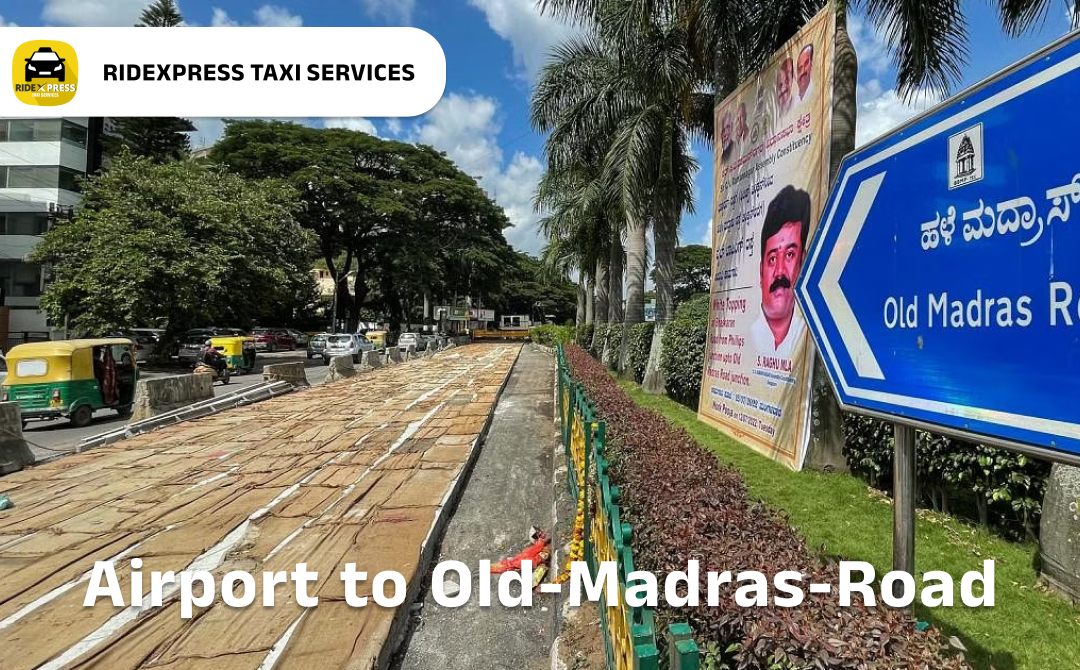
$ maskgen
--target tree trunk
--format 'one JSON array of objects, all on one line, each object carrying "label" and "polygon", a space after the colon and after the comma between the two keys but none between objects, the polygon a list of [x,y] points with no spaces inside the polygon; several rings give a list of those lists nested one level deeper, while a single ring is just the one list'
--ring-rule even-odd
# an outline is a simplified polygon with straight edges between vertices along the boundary
[{"label": "tree trunk", "polygon": [[609,282],[609,293],[608,322],[613,323],[622,322],[624,313],[623,299],[624,267],[624,255],[621,235],[617,230],[612,236],[610,247],[608,276]]},{"label": "tree trunk", "polygon": [[[847,30],[846,9],[841,2],[836,17],[835,54],[829,183],[834,179],[844,156],[854,149],[857,111],[856,96],[858,69],[857,55]],[[819,352],[813,347],[813,356],[811,410],[812,414],[810,440],[805,462],[807,468],[831,471],[849,471],[848,465],[843,454],[844,438],[841,412]]]},{"label": "tree trunk", "polygon": [[[627,327],[644,322],[644,304],[645,280],[647,268],[646,259],[646,221],[636,216],[628,216],[627,255],[626,269],[627,281],[624,323]],[[620,374],[626,375],[628,360],[627,338],[623,337],[618,368]]]},{"label": "tree trunk", "polygon": [[666,380],[660,364],[662,339],[666,324],[672,319],[674,308],[673,281],[675,261],[675,251],[678,241],[678,216],[671,213],[661,213],[654,222],[655,286],[657,298],[656,321],[650,353],[642,386],[646,392],[654,394],[666,394]]},{"label": "tree trunk", "polygon": [[584,325],[586,312],[586,297],[585,280],[583,276],[580,276],[577,285],[577,299],[576,306],[575,325],[578,326]]},{"label": "tree trunk", "polygon": [[604,257],[597,260],[595,278],[594,330],[590,349],[598,356],[602,355],[603,342],[606,340],[607,332],[608,302],[609,284],[607,276],[607,270],[608,258]]},{"label": "tree trunk", "polygon": [[614,230],[610,243],[608,277],[609,282],[608,309],[608,319],[609,329],[617,329],[619,348],[614,350],[610,345],[611,337],[607,339],[601,361],[613,369],[618,367],[618,360],[621,349],[621,343],[627,334],[623,320],[623,249],[620,231]]},{"label": "tree trunk", "polygon": [[423,305],[423,323],[426,325],[431,325],[431,305],[430,292],[425,289],[423,297],[424,302]]},{"label": "tree trunk", "polygon": [[592,275],[586,278],[586,304],[585,323],[587,326],[593,324],[595,319],[595,279]]}]

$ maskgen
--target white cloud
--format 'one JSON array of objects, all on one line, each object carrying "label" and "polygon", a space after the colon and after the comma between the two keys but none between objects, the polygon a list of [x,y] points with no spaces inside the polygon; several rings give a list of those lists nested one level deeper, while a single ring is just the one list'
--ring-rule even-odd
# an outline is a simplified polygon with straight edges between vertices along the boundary
[{"label": "white cloud", "polygon": [[848,26],[849,34],[857,55],[860,74],[869,74],[873,77],[880,77],[889,68],[889,53],[888,46],[880,32],[862,16],[853,14],[849,17]]},{"label": "white cloud", "polygon": [[0,18],[0,27],[20,27],[15,23],[10,21],[6,21],[1,15]]},{"label": "white cloud", "polygon": [[512,45],[515,65],[529,82],[534,81],[547,60],[549,50],[575,32],[574,28],[557,20],[549,15],[540,13],[535,0],[468,0],[469,4],[483,12],[491,29]]},{"label": "white cloud", "polygon": [[356,131],[360,131],[378,137],[377,129],[373,122],[363,117],[339,118],[328,118],[324,119],[323,126],[327,128],[343,128]]},{"label": "white cloud", "polygon": [[368,17],[384,20],[402,25],[411,25],[416,4],[416,0],[361,0]]},{"label": "white cloud", "polygon": [[[260,7],[253,12],[255,20],[254,25],[261,27],[302,27],[302,19],[299,15],[293,14],[283,7],[268,4]],[[212,27],[237,27],[243,25],[229,17],[225,10],[215,7],[213,11],[211,23]]]},{"label": "white cloud", "polygon": [[508,241],[517,249],[538,255],[543,244],[535,225],[538,218],[533,210],[532,201],[536,186],[543,172],[543,165],[537,157],[521,152],[516,153],[505,167],[503,152],[497,142],[501,124],[497,100],[482,95],[463,95],[450,92],[413,128],[408,140],[430,145],[444,152],[465,172],[480,179],[480,185],[505,211],[514,228],[504,231]]},{"label": "white cloud", "polygon": [[711,248],[713,243],[712,234],[713,224],[713,220],[711,217],[707,223],[703,232],[702,240],[698,243],[710,248]]},{"label": "white cloud", "polygon": [[918,94],[911,102],[906,102],[899,97],[895,88],[884,90],[877,78],[859,85],[857,91],[858,110],[856,128],[856,147],[860,146],[892,130],[906,121],[936,104],[942,100],[941,95],[927,92]]},{"label": "white cloud", "polygon": [[402,122],[397,117],[391,117],[386,119],[385,125],[388,132],[395,137],[401,135],[403,128]]},{"label": "white cloud", "polygon": [[120,27],[133,26],[148,3],[144,0],[45,0],[42,12],[42,18],[47,23],[69,26],[94,27]]},{"label": "white cloud", "polygon": [[213,8],[211,27],[236,27],[240,24],[229,18],[229,17],[226,11],[219,8]]}]

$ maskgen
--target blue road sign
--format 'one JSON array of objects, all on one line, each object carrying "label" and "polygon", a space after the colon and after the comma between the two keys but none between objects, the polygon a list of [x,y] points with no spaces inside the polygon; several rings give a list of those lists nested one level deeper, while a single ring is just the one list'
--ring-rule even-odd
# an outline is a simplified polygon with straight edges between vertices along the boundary
[{"label": "blue road sign", "polygon": [[796,286],[797,297],[842,404],[850,410],[882,415],[1075,463],[1080,459],[1080,112],[1080,34],[1075,34],[942,104],[917,120],[844,158]]}]

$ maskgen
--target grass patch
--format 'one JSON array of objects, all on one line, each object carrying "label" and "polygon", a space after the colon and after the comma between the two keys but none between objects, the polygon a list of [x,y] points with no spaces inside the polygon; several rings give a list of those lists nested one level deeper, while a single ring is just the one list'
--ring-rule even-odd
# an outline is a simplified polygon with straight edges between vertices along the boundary
[{"label": "grass patch", "polygon": [[[1038,555],[1035,544],[1014,544],[945,515],[919,510],[916,531],[916,573],[942,569],[954,577],[954,607],[925,608],[916,601],[915,617],[935,624],[946,635],[956,635],[967,649],[965,656],[977,668],[1004,670],[1080,669],[1080,610],[1039,585],[1034,567]],[[667,398],[646,394],[635,384],[623,380],[619,383],[637,404],[657,412],[686,431],[721,460],[740,469],[752,496],[787,512],[794,527],[807,538],[810,548],[819,548],[827,555],[872,563],[879,579],[892,568],[892,502],[853,476],[806,471],[795,473],[697,420],[696,412]],[[970,609],[959,600],[960,576],[973,569],[981,572],[983,559],[995,560],[995,607]],[[921,590],[920,580],[916,577],[916,589]]]}]

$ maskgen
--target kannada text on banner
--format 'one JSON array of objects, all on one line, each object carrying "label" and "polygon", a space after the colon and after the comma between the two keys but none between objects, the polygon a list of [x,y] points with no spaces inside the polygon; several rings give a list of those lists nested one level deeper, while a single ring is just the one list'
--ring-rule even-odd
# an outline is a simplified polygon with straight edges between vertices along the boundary
[{"label": "kannada text on banner", "polygon": [[801,469],[808,436],[807,426],[812,348],[794,290],[809,240],[828,192],[828,182],[834,31],[834,14],[826,7],[772,57],[763,70],[715,108],[718,143],[714,163],[713,253],[709,331],[698,416],[793,469]]}]

